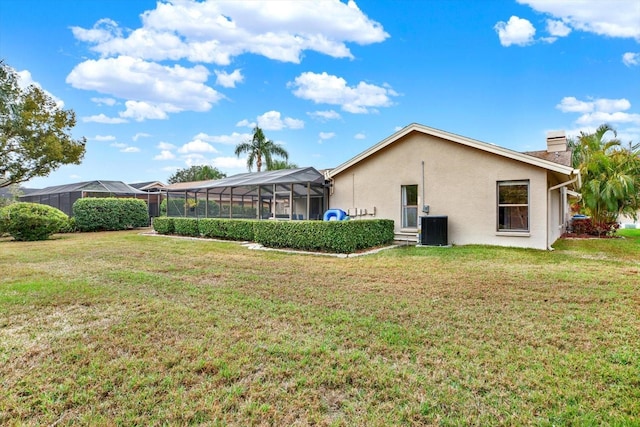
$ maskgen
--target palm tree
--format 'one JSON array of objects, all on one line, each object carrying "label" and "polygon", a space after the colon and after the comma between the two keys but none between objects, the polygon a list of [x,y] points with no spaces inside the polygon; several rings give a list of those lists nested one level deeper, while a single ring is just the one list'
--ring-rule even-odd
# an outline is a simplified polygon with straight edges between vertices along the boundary
[{"label": "palm tree", "polygon": [[[580,169],[583,182],[581,203],[586,213],[591,217],[594,224],[607,224],[615,222],[618,216],[623,213],[627,213],[635,218],[640,204],[640,144],[630,145],[628,150],[621,147],[621,143],[617,138],[617,133],[609,124],[603,124],[593,133],[587,133],[581,132],[577,140],[571,141],[569,146],[573,149],[572,158],[574,168]],[[615,137],[605,142],[604,137],[610,131]]]},{"label": "palm tree", "polygon": [[257,126],[254,129],[251,141],[241,143],[236,146],[235,151],[236,156],[240,157],[241,154],[246,153],[247,155],[247,167],[250,172],[254,163],[256,164],[257,171],[260,172],[262,168],[263,158],[268,168],[273,164],[273,156],[281,156],[285,161],[288,160],[288,152],[280,145],[266,138],[261,128]]},{"label": "palm tree", "polygon": [[273,162],[267,168],[267,170],[278,170],[291,169],[295,169],[299,167],[297,164],[288,162],[289,161],[276,159],[271,161]]}]

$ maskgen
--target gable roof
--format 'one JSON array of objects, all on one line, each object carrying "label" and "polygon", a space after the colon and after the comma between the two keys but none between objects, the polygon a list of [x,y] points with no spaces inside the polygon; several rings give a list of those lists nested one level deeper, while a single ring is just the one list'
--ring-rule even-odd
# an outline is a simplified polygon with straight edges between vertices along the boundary
[{"label": "gable roof", "polygon": [[147,181],[149,182],[145,182],[129,183],[128,185],[139,190],[144,190],[142,191],[151,190],[155,190],[166,187],[165,186],[165,184],[159,181]]},{"label": "gable roof", "polygon": [[108,193],[128,195],[139,194],[147,194],[146,192],[136,189],[121,181],[104,181],[96,180],[94,181],[89,181],[48,187],[28,193],[24,196],[38,196],[43,195],[82,191],[104,193]]},{"label": "gable roof", "polygon": [[415,123],[412,123],[373,146],[328,172],[327,177],[331,178],[335,176],[388,146],[396,142],[412,132],[417,132],[443,139],[466,146],[542,168],[569,176],[576,172],[572,167],[541,158],[511,150],[502,147],[426,126]]}]

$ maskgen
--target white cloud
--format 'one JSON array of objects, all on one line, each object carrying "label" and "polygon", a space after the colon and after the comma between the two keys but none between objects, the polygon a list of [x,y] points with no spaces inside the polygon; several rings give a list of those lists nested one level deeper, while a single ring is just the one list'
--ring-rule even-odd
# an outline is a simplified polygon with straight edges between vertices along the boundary
[{"label": "white cloud", "polygon": [[611,113],[621,111],[625,111],[631,108],[631,103],[626,99],[609,99],[603,98],[586,101],[581,101],[574,97],[564,97],[556,107],[563,112],[578,112],[582,113],[593,112],[600,112]]},{"label": "white cloud", "polygon": [[136,133],[132,138],[133,141],[137,141],[139,139],[144,137],[144,138],[152,136],[150,134],[142,132],[138,132],[140,133]]},{"label": "white cloud", "polygon": [[596,99],[590,99],[586,101],[581,101],[574,97],[566,97],[555,107],[563,112],[573,113],[577,113],[581,114],[575,123],[587,126],[591,125],[596,126],[603,123],[614,124],[618,123],[623,124],[627,123],[636,124],[640,124],[640,114],[625,112],[631,109],[631,103],[626,99],[608,99],[604,98]]},{"label": "white cloud", "polygon": [[518,0],[519,3],[528,5],[536,11],[562,20],[564,24],[573,29],[588,32],[607,37],[632,38],[640,42],[640,9],[637,0],[609,0],[605,1],[583,0]]},{"label": "white cloud", "polygon": [[354,139],[356,139],[361,140],[366,139],[366,135],[363,133],[361,132],[354,135]]},{"label": "white cloud", "polygon": [[525,46],[534,42],[534,38],[536,31],[532,24],[528,20],[520,18],[516,16],[511,16],[508,22],[499,21],[494,27],[500,40],[501,45],[507,47],[512,45]]},{"label": "white cloud", "polygon": [[80,27],[71,27],[72,33],[76,39],[91,43],[104,43],[116,37],[122,37],[122,32],[118,27],[117,23],[110,19],[105,18],[97,21],[91,29],[84,29]]},{"label": "white cloud", "polygon": [[119,148],[126,148],[127,146],[127,144],[117,142],[115,142],[109,145],[112,147]]},{"label": "white cloud", "polygon": [[320,132],[319,135],[319,139],[318,143],[321,144],[326,140],[333,138],[336,134],[333,132]]},{"label": "white cloud", "polygon": [[157,160],[162,160],[160,161],[167,160],[172,160],[176,158],[176,157],[171,151],[167,150],[162,150],[160,154],[157,155],[152,159]]},{"label": "white cloud", "polygon": [[197,139],[189,142],[185,144],[180,148],[178,150],[179,153],[217,153],[218,151],[210,144],[204,141]]},{"label": "white cloud", "polygon": [[206,141],[212,143],[216,143],[228,145],[236,145],[242,142],[244,142],[252,138],[252,134],[246,133],[240,133],[234,132],[229,135],[209,135],[204,133],[200,133],[195,136],[193,140],[201,140]]},{"label": "white cloud", "polygon": [[161,142],[155,147],[161,150],[172,150],[176,148],[176,146],[170,143],[165,142]]},{"label": "white cloud", "polygon": [[128,146],[126,147],[121,149],[120,152],[127,153],[131,153],[140,152],[140,150],[138,147]]},{"label": "white cloud", "polygon": [[97,135],[93,138],[92,138],[93,140],[98,141],[112,141],[116,140],[116,137],[111,135]]},{"label": "white cloud", "polygon": [[625,54],[624,52],[622,59],[624,64],[629,67],[634,66],[640,65],[640,52],[626,52]]},{"label": "white cloud", "polygon": [[378,22],[372,20],[362,13],[353,0],[344,3],[339,0],[331,0],[319,2],[302,2],[295,0],[283,0],[275,2],[209,1],[180,0],[172,2],[156,2],[156,8],[142,13],[142,27],[125,32],[111,19],[101,19],[90,29],[72,27],[74,38],[92,45],[91,49],[105,57],[122,55],[133,56],[155,61],[187,59],[191,61],[228,65],[233,57],[247,53],[251,53],[286,62],[299,63],[305,50],[310,50],[338,58],[353,58],[347,43],[365,45],[384,41],[389,36]]},{"label": "white cloud", "polygon": [[106,124],[118,124],[127,123],[128,120],[121,118],[117,118],[109,117],[101,113],[102,114],[85,117],[81,118],[83,122],[92,122]]},{"label": "white cloud", "polygon": [[218,157],[211,160],[211,164],[215,167],[222,169],[246,169],[246,158],[228,157]]},{"label": "white cloud", "polygon": [[131,118],[137,121],[143,121],[147,119],[152,119],[163,120],[168,119],[167,111],[178,112],[179,110],[169,104],[155,105],[147,102],[139,101],[125,101],[126,110],[119,115],[125,118]]},{"label": "white cloud", "polygon": [[569,35],[572,31],[570,27],[566,25],[563,21],[557,20],[547,19],[547,30],[552,36],[557,37],[565,37]]},{"label": "white cloud", "polygon": [[257,117],[257,125],[264,130],[281,130],[286,128],[293,129],[299,129],[304,128],[304,121],[288,117],[283,118],[280,112],[275,111],[271,110]]},{"label": "white cloud", "polygon": [[93,102],[100,106],[100,105],[113,106],[115,105],[117,101],[113,98],[103,97],[105,98],[96,97],[92,97],[91,100]]},{"label": "white cloud", "polygon": [[203,155],[199,153],[191,153],[180,157],[182,157],[185,161],[185,164],[190,167],[190,166],[199,165],[204,165],[208,164],[208,162],[207,158]]},{"label": "white cloud", "polygon": [[594,111],[594,112],[583,115],[576,120],[577,124],[592,125],[606,123],[610,124],[621,123],[627,123],[640,124],[640,114],[633,114],[621,112],[609,113],[601,111]]},{"label": "white cloud", "polygon": [[242,74],[240,69],[236,69],[230,74],[223,71],[214,70],[216,77],[216,84],[228,88],[235,88],[237,83],[243,82],[244,78]]},{"label": "white cloud", "polygon": [[322,140],[327,140],[332,138],[335,137],[336,134],[333,132],[320,132],[319,134],[319,138]]},{"label": "white cloud", "polygon": [[573,112],[584,113],[588,112],[593,111],[593,103],[589,102],[581,101],[574,97],[564,97],[558,105],[556,105],[556,108],[563,112]]},{"label": "white cloud", "polygon": [[315,119],[322,121],[334,120],[339,119],[341,118],[340,114],[333,110],[328,110],[324,111],[319,111],[311,112],[307,113],[309,116]]},{"label": "white cloud", "polygon": [[288,87],[293,88],[293,94],[300,98],[310,100],[318,104],[323,103],[335,105],[341,105],[342,110],[352,113],[367,113],[375,111],[375,107],[387,107],[392,105],[391,96],[399,96],[396,92],[387,85],[378,86],[363,82],[358,83],[358,85],[349,87],[345,79],[325,73],[319,74],[311,72],[305,72],[300,75],[292,82],[288,83]]},{"label": "white cloud", "polygon": [[256,124],[255,122],[250,122],[249,120],[245,119],[242,120],[236,123],[236,127],[246,127],[253,128],[257,125]]},{"label": "white cloud", "polygon": [[205,84],[209,74],[208,70],[200,64],[190,68],[178,65],[166,66],[127,56],[85,61],[77,65],[66,78],[66,82],[79,89],[91,90],[129,100],[125,103],[127,109],[120,115],[140,121],[147,118],[158,119],[165,119],[168,113],[174,113],[182,111],[207,111],[222,98],[221,94]]}]

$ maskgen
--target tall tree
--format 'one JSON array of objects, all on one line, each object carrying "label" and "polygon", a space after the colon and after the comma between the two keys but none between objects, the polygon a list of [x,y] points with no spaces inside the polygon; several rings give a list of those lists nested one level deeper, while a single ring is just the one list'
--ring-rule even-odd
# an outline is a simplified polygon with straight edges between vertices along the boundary
[{"label": "tall tree", "polygon": [[247,167],[250,172],[255,162],[257,170],[259,172],[262,170],[263,158],[268,170],[273,163],[273,156],[277,156],[282,157],[285,161],[288,160],[288,152],[280,145],[266,138],[261,128],[257,126],[254,129],[251,141],[241,143],[236,146],[235,153],[239,158],[241,154],[247,153]]},{"label": "tall tree", "polygon": [[201,181],[225,178],[226,174],[222,172],[215,167],[212,167],[208,165],[195,165],[188,168],[178,170],[168,178],[168,183],[171,184],[182,182]]},{"label": "tall tree", "polygon": [[[630,144],[628,149],[624,148],[618,139],[616,130],[607,124],[603,124],[593,133],[587,133],[581,132],[578,138],[570,141],[570,146],[573,150],[572,157],[574,167],[580,169],[583,183],[581,191],[582,195],[581,203],[583,209],[592,219],[596,223],[614,223],[620,214],[626,214],[637,219],[637,213],[640,208],[640,144],[634,145]],[[613,134],[613,138],[605,140],[606,134]]]},{"label": "tall tree", "polygon": [[71,110],[65,110],[57,106],[55,101],[41,89],[33,85],[23,89],[19,87],[17,72],[0,60],[0,188],[27,181],[34,177],[45,176],[62,165],[67,164],[79,164],[84,156],[86,138],[75,139],[71,138],[71,131],[76,123],[75,113]]}]

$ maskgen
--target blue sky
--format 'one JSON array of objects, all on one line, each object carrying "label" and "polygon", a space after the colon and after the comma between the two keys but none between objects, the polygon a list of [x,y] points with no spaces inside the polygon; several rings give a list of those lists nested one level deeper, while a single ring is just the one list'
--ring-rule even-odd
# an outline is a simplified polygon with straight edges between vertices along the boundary
[{"label": "blue sky", "polygon": [[259,124],[268,138],[285,146],[293,163],[320,169],[335,167],[407,125],[414,122],[520,151],[544,149],[546,131],[564,129],[571,136],[609,122],[623,142],[640,142],[640,3],[636,0],[577,0],[319,1],[149,1],[3,0],[0,4],[0,58],[19,72],[23,82],[39,85],[78,117],[73,137],[87,137],[87,152],[81,165],[65,165],[47,177],[34,179],[24,186],[39,187],[98,179],[134,182],[166,180],[175,170],[197,164],[211,164],[229,175],[246,171],[246,159],[234,156],[234,146],[250,138],[252,127]]}]

